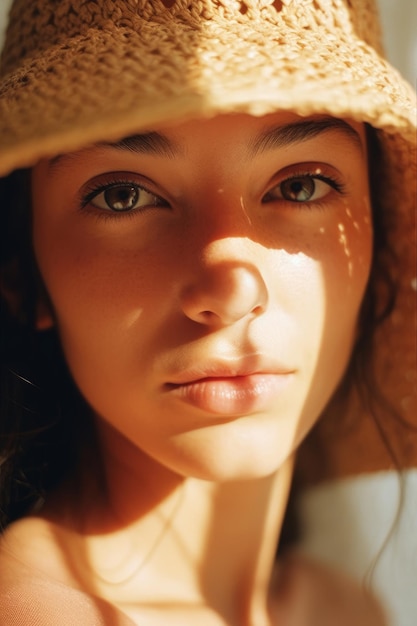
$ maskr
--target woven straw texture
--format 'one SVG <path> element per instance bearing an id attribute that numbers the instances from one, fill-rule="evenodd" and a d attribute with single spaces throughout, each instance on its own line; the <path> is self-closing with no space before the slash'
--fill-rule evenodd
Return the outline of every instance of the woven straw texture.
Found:
<path id="1" fill-rule="evenodd" d="M 11 15 L 11 24 L 1 64 L 0 111 L 0 174 L 19 165 L 32 163 L 41 156 L 73 148 L 101 137 L 106 127 L 115 138 L 130 131 L 185 117 L 237 110 L 259 115 L 279 109 L 292 109 L 302 114 L 325 110 L 337 116 L 349 116 L 389 129 L 407 129 L 414 118 L 411 90 L 377 54 L 372 45 L 379 49 L 374 9 L 371 2 L 334 0 L 287 0 L 281 3 L 262 0 L 209 0 L 168 2 L 135 0 L 120 2 L 105 0 L 15 0 Z"/>
<path id="2" fill-rule="evenodd" d="M 381 55 L 379 27 L 373 0 L 164 0 L 15 0 L 0 69 L 0 176 L 16 168 L 31 166 L 40 158 L 72 150 L 98 140 L 109 140 L 173 121 L 237 111 L 260 116 L 278 110 L 291 110 L 302 115 L 324 113 L 370 123 L 379 130 L 385 156 L 385 173 L 380 185 L 386 208 L 394 215 L 390 236 L 398 261 L 399 295 L 396 309 L 378 333 L 378 380 L 392 403 L 400 409 L 403 421 L 417 425 L 415 228 L 415 93 Z M 333 466 L 343 465 L 341 472 L 357 472 L 367 459 L 367 443 L 375 438 L 366 408 L 351 404 L 363 431 L 362 448 L 354 458 L 335 445 Z M 403 430 L 400 421 L 390 424 L 390 434 L 404 465 L 417 465 L 417 431 Z M 389 464 L 383 452 L 372 463 L 381 467 Z M 331 417 L 323 422 L 323 433 L 332 424 Z"/>

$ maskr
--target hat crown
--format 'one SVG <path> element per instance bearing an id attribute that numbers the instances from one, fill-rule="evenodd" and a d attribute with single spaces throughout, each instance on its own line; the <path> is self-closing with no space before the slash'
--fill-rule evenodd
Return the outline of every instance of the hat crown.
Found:
<path id="1" fill-rule="evenodd" d="M 4 75 L 16 69 L 24 60 L 37 57 L 45 50 L 55 45 L 63 45 L 78 36 L 86 35 L 90 29 L 101 30 L 138 30 L 155 25 L 161 28 L 191 28 L 202 31 L 207 26 L 232 19 L 261 30 L 263 22 L 277 27 L 277 36 L 301 36 L 303 31 L 310 31 L 323 26 L 328 29 L 342 30 L 348 34 L 352 32 L 366 43 L 380 51 L 380 29 L 374 0 L 200 0 L 196 3 L 185 0 L 54 0 L 14 0 L 10 13 L 10 19 L 5 45 L 2 53 L 0 74 Z"/>

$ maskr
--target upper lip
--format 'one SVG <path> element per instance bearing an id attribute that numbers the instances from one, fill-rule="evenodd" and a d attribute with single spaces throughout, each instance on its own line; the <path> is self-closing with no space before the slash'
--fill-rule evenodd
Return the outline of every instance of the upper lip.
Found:
<path id="1" fill-rule="evenodd" d="M 168 382 L 171 385 L 180 385 L 189 384 L 201 380 L 215 378 L 230 378 L 248 376 L 257 374 L 274 375 L 283 375 L 293 373 L 296 369 L 278 363 L 276 359 L 272 359 L 256 356 L 249 356 L 234 359 L 207 361 L 196 366 L 186 367 L 176 374 L 172 376 Z"/>

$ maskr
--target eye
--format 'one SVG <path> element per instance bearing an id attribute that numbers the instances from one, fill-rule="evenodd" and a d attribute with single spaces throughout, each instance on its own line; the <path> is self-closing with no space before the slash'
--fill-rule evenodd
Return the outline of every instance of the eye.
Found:
<path id="1" fill-rule="evenodd" d="M 152 206 L 169 206 L 163 199 L 140 186 L 131 182 L 116 182 L 95 189 L 89 192 L 85 198 L 83 204 L 85 205 L 89 204 L 96 208 L 103 210 L 122 213 L 123 212 L 128 212 L 142 208 Z"/>
<path id="2" fill-rule="evenodd" d="M 282 200 L 295 203 L 305 203 L 319 201 L 329 193 L 330 187 L 342 193 L 342 186 L 335 180 L 326 176 L 315 174 L 304 174 L 289 177 L 282 181 L 268 192 L 263 198 L 264 203 Z"/>
<path id="3" fill-rule="evenodd" d="M 307 201 L 312 198 L 316 190 L 316 182 L 313 178 L 305 176 L 299 178 L 289 179 L 285 181 L 279 186 L 280 192 L 286 200 L 295 201 Z"/>

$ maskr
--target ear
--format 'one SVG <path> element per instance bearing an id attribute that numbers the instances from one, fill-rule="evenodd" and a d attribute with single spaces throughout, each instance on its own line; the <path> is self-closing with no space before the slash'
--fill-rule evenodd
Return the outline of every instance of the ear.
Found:
<path id="1" fill-rule="evenodd" d="M 36 329 L 41 331 L 51 329 L 54 325 L 54 318 L 52 312 L 52 308 L 50 304 L 49 299 L 43 287 L 41 287 L 42 293 L 39 294 L 36 305 L 36 310 L 35 325 Z"/>
<path id="2" fill-rule="evenodd" d="M 0 295 L 6 304 L 9 314 L 16 319 L 22 319 L 21 300 L 18 275 L 19 276 L 17 260 L 13 260 L 4 265 L 1 266 L 0 271 Z"/>
<path id="3" fill-rule="evenodd" d="M 26 290 L 22 283 L 18 261 L 15 259 L 0 268 L 0 295 L 6 304 L 10 315 L 23 324 L 28 324 L 30 317 L 30 310 L 32 307 L 25 306 L 25 295 Z M 37 292 L 36 303 L 33 313 L 34 317 L 34 325 L 37 330 L 45 330 L 51 328 L 54 324 L 54 320 L 50 303 L 46 291 L 40 279 L 36 281 Z"/>
<path id="4" fill-rule="evenodd" d="M 40 331 L 47 330 L 53 327 L 55 323 L 55 320 L 53 312 L 53 307 L 38 268 L 36 266 L 36 274 L 35 278 L 36 292 L 35 323 L 35 328 Z"/>

